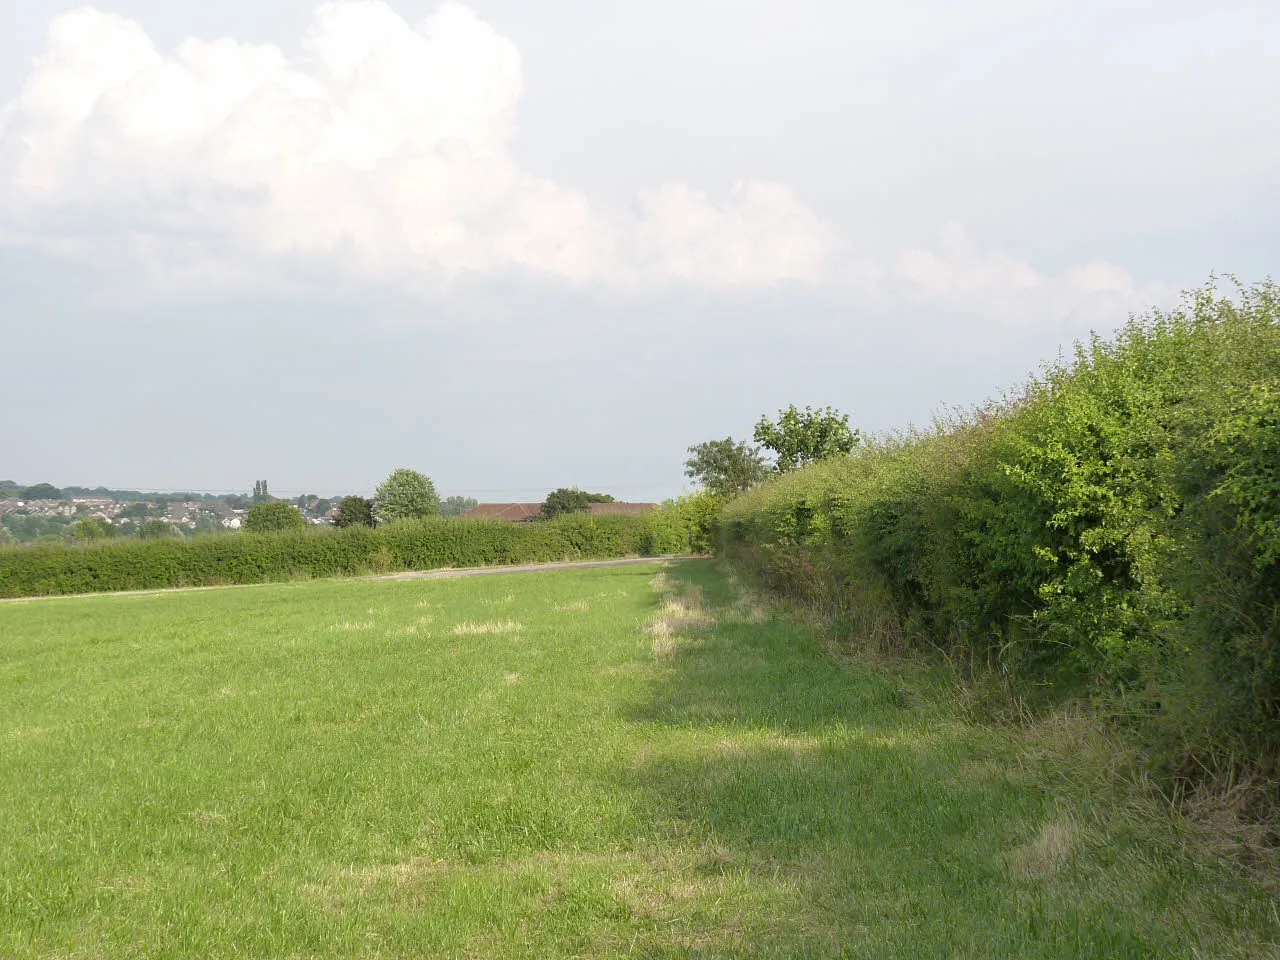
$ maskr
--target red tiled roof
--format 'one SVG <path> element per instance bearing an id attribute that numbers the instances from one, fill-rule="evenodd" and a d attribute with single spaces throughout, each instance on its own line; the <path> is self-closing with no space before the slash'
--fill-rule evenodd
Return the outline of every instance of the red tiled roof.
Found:
<path id="1" fill-rule="evenodd" d="M 590 503 L 589 511 L 591 516 L 618 515 L 637 515 L 647 513 L 658 508 L 658 505 L 653 503 L 626 503 L 614 502 L 612 503 Z"/>
<path id="2" fill-rule="evenodd" d="M 540 518 L 542 511 L 542 503 L 490 503 L 481 504 L 462 515 L 462 519 L 491 519 L 521 522 Z M 658 505 L 651 503 L 594 503 L 589 505 L 589 516 L 628 515 L 639 515 L 657 509 Z"/>
<path id="3" fill-rule="evenodd" d="M 541 503 L 490 503 L 481 504 L 461 515 L 461 519 L 494 519 L 518 522 L 535 519 L 541 515 L 542 507 Z"/>

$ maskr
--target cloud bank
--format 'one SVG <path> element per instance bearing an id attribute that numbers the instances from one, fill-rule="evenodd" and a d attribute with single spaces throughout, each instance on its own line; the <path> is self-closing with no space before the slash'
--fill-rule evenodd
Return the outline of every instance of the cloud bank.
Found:
<path id="1" fill-rule="evenodd" d="M 188 39 L 170 56 L 160 54 L 139 24 L 92 8 L 77 9 L 51 21 L 46 50 L 0 119 L 0 198 L 9 221 L 8 238 L 71 252 L 84 245 L 89 220 L 144 247 L 174 236 L 216 247 L 228 244 L 266 255 L 322 255 L 366 276 L 425 274 L 448 279 L 467 273 L 525 271 L 566 281 L 639 287 L 675 283 L 717 288 L 821 280 L 837 246 L 836 235 L 784 185 L 743 179 L 717 201 L 683 185 L 663 185 L 640 197 L 632 211 L 608 212 L 581 193 L 523 170 L 510 151 L 523 82 L 518 48 L 465 7 L 449 1 L 415 27 L 380 0 L 335 0 L 317 8 L 298 57 L 291 60 L 278 47 Z"/>
<path id="2" fill-rule="evenodd" d="M 905 250 L 883 262 L 848 257 L 842 237 L 784 184 L 743 178 L 712 197 L 686 184 L 664 183 L 617 207 L 524 169 L 512 150 L 524 81 L 516 45 L 463 5 L 448 0 L 418 25 L 410 25 L 383 0 L 334 0 L 319 6 L 295 58 L 276 46 L 188 39 L 170 54 L 162 53 L 138 23 L 87 6 L 58 16 L 49 25 L 47 44 L 16 98 L 0 111 L 0 242 L 92 262 L 109 255 L 142 264 L 171 285 L 192 277 L 229 277 L 249 263 L 269 274 L 273 264 L 303 262 L 362 279 L 407 283 L 512 274 L 632 291 L 679 287 L 746 291 L 786 283 L 818 285 L 986 314 L 999 321 L 1069 313 L 1094 304 L 1100 313 L 1137 305 L 1147 293 L 1121 268 L 1098 263 L 1046 277 L 1010 255 L 980 250 L 959 225 L 949 225 L 935 247 Z"/>

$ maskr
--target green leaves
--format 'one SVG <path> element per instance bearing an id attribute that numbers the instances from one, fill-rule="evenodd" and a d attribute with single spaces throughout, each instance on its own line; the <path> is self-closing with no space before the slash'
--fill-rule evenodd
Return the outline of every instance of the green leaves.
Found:
<path id="1" fill-rule="evenodd" d="M 282 502 L 260 503 L 251 508 L 245 517 L 243 524 L 245 531 L 256 533 L 273 532 L 307 528 L 307 522 L 300 512 L 292 505 Z"/>
<path id="2" fill-rule="evenodd" d="M 542 506 L 541 519 L 552 519 L 558 516 L 588 512 L 592 503 L 611 503 L 615 501 L 611 495 L 584 491 L 575 488 L 560 488 L 553 491 L 548 495 Z"/>
<path id="3" fill-rule="evenodd" d="M 743 492 L 763 481 L 769 474 L 768 466 L 757 448 L 728 437 L 722 440 L 707 441 L 688 448 L 689 457 L 685 460 L 685 475 L 699 483 L 713 496 L 726 499 Z"/>
<path id="4" fill-rule="evenodd" d="M 438 515 L 440 507 L 440 499 L 431 480 L 423 474 L 409 468 L 398 468 L 376 489 L 374 500 L 374 513 L 379 521 L 388 522 L 409 519 L 418 519 Z"/>
<path id="5" fill-rule="evenodd" d="M 850 453 L 858 439 L 858 432 L 848 426 L 848 414 L 843 414 L 831 407 L 816 410 L 807 406 L 802 412 L 794 404 L 780 412 L 776 423 L 763 416 L 755 427 L 754 440 L 776 454 L 775 466 L 778 472 L 785 473 L 807 464 Z"/>
<path id="6" fill-rule="evenodd" d="M 762 418 L 755 439 L 776 451 L 782 477 L 727 504 L 721 522 L 729 552 L 778 587 L 869 623 L 894 622 L 922 646 L 941 644 L 994 664 L 1040 691 L 1116 693 L 1170 738 L 1170 757 L 1194 747 L 1239 756 L 1280 755 L 1280 468 L 1280 287 L 1266 283 L 1221 297 L 1212 286 L 1189 295 L 1181 308 L 1131 319 L 1110 341 L 1096 336 L 1076 347 L 1073 358 L 1029 382 L 1018 398 L 939 425 L 937 429 L 853 447 L 834 411 L 783 410 L 776 423 Z"/>

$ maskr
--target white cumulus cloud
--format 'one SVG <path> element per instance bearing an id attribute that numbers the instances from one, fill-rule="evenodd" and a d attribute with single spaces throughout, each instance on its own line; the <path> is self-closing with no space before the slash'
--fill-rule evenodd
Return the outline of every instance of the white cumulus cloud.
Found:
<path id="1" fill-rule="evenodd" d="M 171 54 L 161 53 L 138 23 L 91 8 L 76 9 L 51 21 L 47 45 L 18 95 L 0 114 L 0 229 L 5 241 L 92 256 L 96 243 L 160 253 L 170 241 L 223 254 L 328 257 L 363 276 L 453 276 L 521 270 L 570 282 L 640 287 L 677 283 L 717 288 L 821 281 L 828 273 L 839 245 L 836 235 L 785 185 L 743 179 L 718 202 L 685 185 L 665 184 L 641 196 L 632 215 L 604 211 L 581 192 L 523 170 L 510 151 L 523 81 L 518 48 L 465 6 L 449 1 L 415 27 L 380 0 L 335 0 L 317 8 L 298 57 L 291 59 L 275 46 L 187 39 Z"/>
<path id="2" fill-rule="evenodd" d="M 1112 263 L 1094 262 L 1047 275 L 1007 252 L 980 248 L 958 222 L 945 225 L 937 246 L 901 250 L 891 273 L 892 281 L 905 297 L 978 313 L 998 323 L 1010 326 L 1049 321 L 1074 321 L 1074 326 L 1086 326 L 1096 320 L 1114 320 L 1125 313 L 1167 301 L 1175 291 L 1154 284 L 1140 285 L 1128 271 Z"/>

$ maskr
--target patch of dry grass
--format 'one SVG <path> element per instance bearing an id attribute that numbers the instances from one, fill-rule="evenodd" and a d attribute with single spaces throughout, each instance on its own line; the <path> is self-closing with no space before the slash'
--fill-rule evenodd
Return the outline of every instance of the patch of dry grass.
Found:
<path id="1" fill-rule="evenodd" d="M 453 629 L 454 635 L 459 636 L 486 635 L 499 635 L 517 633 L 523 629 L 521 624 L 512 620 L 504 621 L 474 622 L 464 622 L 456 624 Z"/>
<path id="2" fill-rule="evenodd" d="M 1056 875 L 1069 861 L 1079 847 L 1083 838 L 1083 832 L 1080 826 L 1070 819 L 1061 819 L 1046 823 L 1034 839 L 1011 850 L 1006 857 L 1007 866 L 1014 875 L 1025 878 L 1048 879 Z"/>

